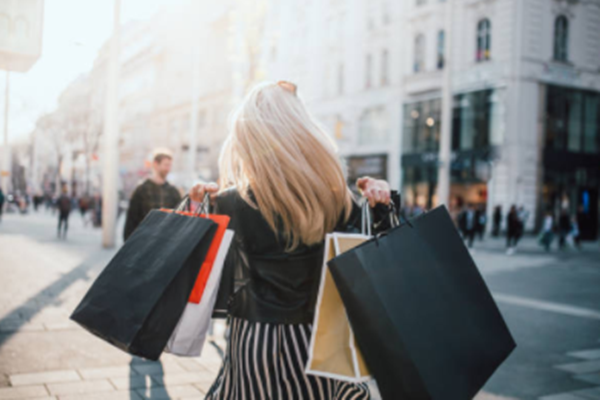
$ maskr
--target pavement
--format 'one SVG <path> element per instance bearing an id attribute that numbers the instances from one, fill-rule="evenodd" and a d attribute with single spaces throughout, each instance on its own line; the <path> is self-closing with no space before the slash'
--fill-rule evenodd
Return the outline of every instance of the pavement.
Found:
<path id="1" fill-rule="evenodd" d="M 181 358 L 166 354 L 156 363 L 130 356 L 93 336 L 69 320 L 69 315 L 116 250 L 101 248 L 101 232 L 84 224 L 78 213 L 71 216 L 69 237 L 65 241 L 56 237 L 57 216 L 41 211 L 27 215 L 4 214 L 0 230 L 0 399 L 65 400 L 202 399 L 216 375 L 221 359 L 217 350 L 209 344 L 200 358 Z M 596 243 L 586 244 L 583 250 L 545 253 L 532 238 L 526 238 L 514 255 L 506 256 L 502 240 L 490 239 L 475 244 L 473 256 L 494 296 L 518 344 L 517 349 L 487 383 L 477 400 L 519 399 L 524 400 L 583 400 L 600 399 L 600 246 Z M 216 333 L 223 332 L 223 326 L 216 325 Z M 117 231 L 122 232 L 122 218 Z"/>

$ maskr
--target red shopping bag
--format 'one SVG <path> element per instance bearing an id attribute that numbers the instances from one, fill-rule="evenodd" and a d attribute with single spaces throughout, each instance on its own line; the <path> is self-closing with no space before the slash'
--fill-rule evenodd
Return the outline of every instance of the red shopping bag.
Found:
<path id="1" fill-rule="evenodd" d="M 218 224 L 218 226 L 212 242 L 207 254 L 201 267 L 193 289 L 187 302 L 199 304 L 200 302 L 216 257 L 226 230 L 230 220 L 230 216 L 211 214 L 198 214 L 187 211 L 177 211 L 169 209 L 161 209 L 161 211 L 170 213 L 174 212 L 181 215 L 192 216 L 209 219 Z"/>

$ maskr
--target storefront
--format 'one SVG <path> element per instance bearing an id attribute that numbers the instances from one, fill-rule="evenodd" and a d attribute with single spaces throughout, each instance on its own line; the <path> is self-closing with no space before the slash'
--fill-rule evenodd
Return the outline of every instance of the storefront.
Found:
<path id="1" fill-rule="evenodd" d="M 504 111 L 503 98 L 503 89 L 492 89 L 455 95 L 453 103 L 451 185 L 450 191 L 452 207 L 459 209 L 466 203 L 471 203 L 485 207 L 487 202 L 487 182 L 490 176 L 490 163 L 498 153 L 498 146 L 503 138 L 502 116 Z M 405 104 L 404 110 L 402 167 L 403 175 L 402 181 L 405 204 L 430 209 L 438 203 L 436 193 L 437 183 L 439 143 L 441 130 L 441 100 L 437 99 Z"/>
<path id="2" fill-rule="evenodd" d="M 582 239 L 595 240 L 598 234 L 600 175 L 600 94 L 596 93 L 555 86 L 546 86 L 545 143 L 543 154 L 543 180 L 540 199 L 540 210 L 551 211 L 556 217 L 564 208 L 578 223 Z"/>

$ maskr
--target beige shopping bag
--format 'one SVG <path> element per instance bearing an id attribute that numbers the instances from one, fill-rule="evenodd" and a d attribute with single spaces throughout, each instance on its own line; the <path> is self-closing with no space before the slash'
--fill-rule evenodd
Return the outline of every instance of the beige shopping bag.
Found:
<path id="1" fill-rule="evenodd" d="M 352 382 L 364 382 L 371 378 L 362 356 L 356 345 L 343 303 L 327 266 L 327 261 L 369 239 L 369 235 L 333 233 L 326 236 L 325 251 L 321 280 L 309 350 L 309 357 L 305 372 L 309 374 Z"/>

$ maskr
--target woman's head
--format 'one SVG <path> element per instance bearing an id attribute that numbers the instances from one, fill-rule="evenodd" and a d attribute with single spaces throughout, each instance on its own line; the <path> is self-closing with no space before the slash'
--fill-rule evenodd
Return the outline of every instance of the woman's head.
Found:
<path id="1" fill-rule="evenodd" d="M 282 230 L 287 239 L 288 249 L 294 249 L 300 242 L 309 245 L 320 242 L 326 233 L 333 229 L 343 211 L 347 217 L 351 209 L 351 195 L 347 187 L 334 142 L 312 117 L 297 94 L 294 85 L 286 82 L 259 84 L 249 93 L 232 115 L 230 122 L 230 133 L 223 147 L 220 158 L 220 178 L 223 189 L 235 185 L 242 196 L 247 202 L 258 208 L 273 230 Z M 248 191 L 251 187 L 256 204 L 248 197 Z"/>

